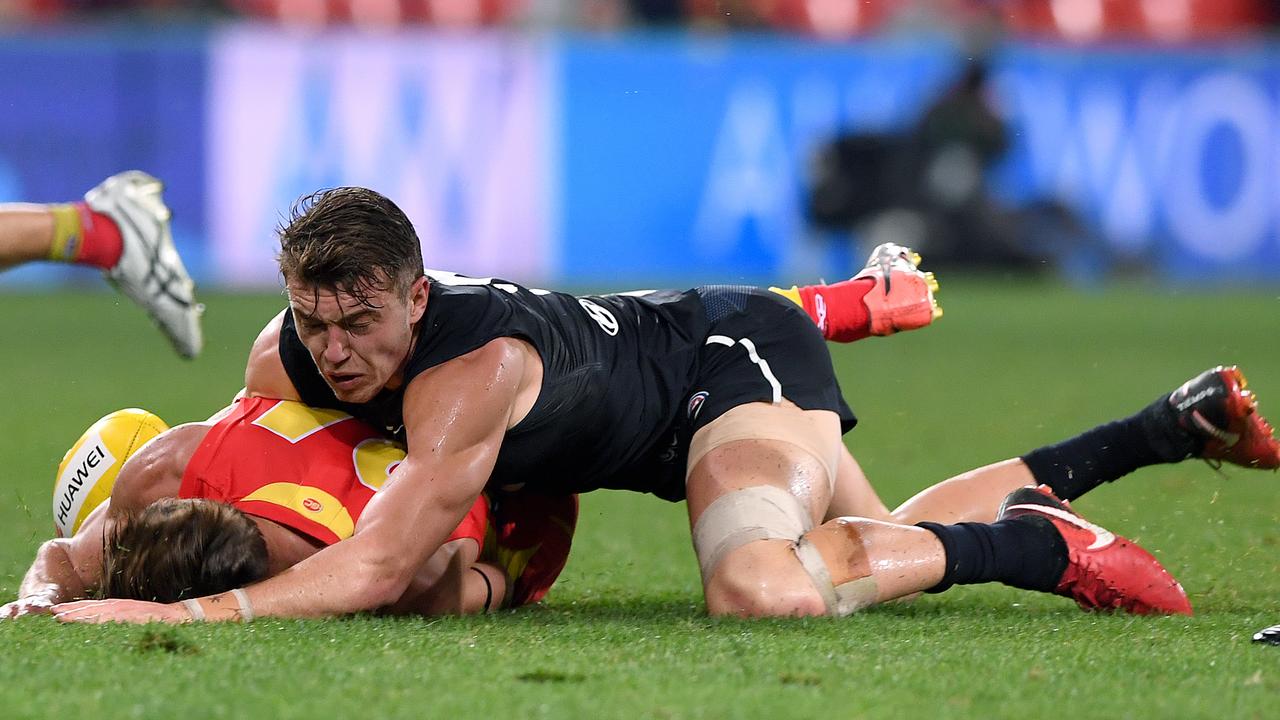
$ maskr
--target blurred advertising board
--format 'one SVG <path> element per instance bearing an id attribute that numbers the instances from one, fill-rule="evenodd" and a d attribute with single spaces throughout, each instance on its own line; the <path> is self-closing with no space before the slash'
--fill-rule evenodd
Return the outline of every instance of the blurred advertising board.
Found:
<path id="1" fill-rule="evenodd" d="M 5 37 L 0 53 L 0 199 L 38 201 L 72 198 L 116 170 L 137 166 L 165 178 L 179 247 L 201 283 L 275 287 L 273 231 L 297 196 L 343 183 L 369 185 L 396 199 L 418 226 L 428 266 L 526 281 L 621 286 L 656 283 L 792 281 L 848 270 L 814 258 L 803 213 L 812 151 L 838 131 L 887 131 L 904 128 L 955 74 L 962 57 L 951 43 L 918 37 L 838 43 L 763 35 L 627 34 L 606 36 L 354 31 L 284 32 L 266 25 L 230 25 L 195 33 L 151 34 L 82 30 Z M 1169 278 L 1224 280 L 1280 280 L 1280 45 L 1077 48 L 1007 44 L 992 55 L 994 94 L 1009 123 L 1011 150 L 991 177 L 998 196 L 1014 204 L 1050 197 L 1066 201 L 1122 257 L 1151 262 Z M 0 276 L 4 284 L 67 278 L 61 269 L 38 268 Z"/>
<path id="2" fill-rule="evenodd" d="M 216 246 L 216 273 L 225 283 L 259 285 L 276 283 L 274 231 L 296 198 L 320 188 L 348 185 L 371 186 L 394 200 L 416 224 L 427 266 L 527 280 L 547 278 L 553 257 L 549 244 L 554 143 L 549 127 L 551 92 L 547 52 L 536 43 L 501 35 L 331 33 L 322 35 L 284 34 L 256 26 L 220 31 L 212 37 L 209 85 L 208 162 L 209 230 Z"/>
<path id="3" fill-rule="evenodd" d="M 1121 255 L 1152 258 L 1164 273 L 1176 279 L 1225 281 L 1280 279 L 1280 49 L 1272 45 L 1250 44 L 1152 50 L 1009 47 L 999 56 L 996 82 L 1014 133 L 1008 160 L 996 176 L 996 185 L 1013 200 L 1049 194 L 1059 198 L 1082 213 Z"/>
<path id="4" fill-rule="evenodd" d="M 205 172 L 205 92 L 207 46 L 203 35 L 177 32 L 162 38 L 87 30 L 25 37 L 11 34 L 0 40 L 0 201 L 48 202 L 75 199 L 107 176 L 124 169 L 141 168 L 166 180 L 166 197 L 172 209 L 174 238 L 193 272 L 206 277 Z M 68 276 L 64 268 L 37 264 L 0 276 L 0 282 L 39 282 Z M 93 273 L 72 273 L 71 277 L 92 279 Z"/>
<path id="5" fill-rule="evenodd" d="M 562 272 L 569 278 L 629 277 L 635 280 L 693 278 L 706 282 L 776 281 L 801 261 L 806 232 L 803 214 L 809 160 L 817 145 L 842 128 L 888 130 L 908 121 L 954 67 L 954 52 L 947 44 L 878 41 L 849 45 L 763 37 L 639 36 L 628 40 L 579 38 L 562 46 Z"/>

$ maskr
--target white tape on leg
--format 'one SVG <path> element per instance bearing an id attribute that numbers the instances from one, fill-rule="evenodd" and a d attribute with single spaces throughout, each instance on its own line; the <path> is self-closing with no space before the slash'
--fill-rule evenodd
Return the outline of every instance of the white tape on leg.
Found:
<path id="1" fill-rule="evenodd" d="M 836 586 L 833 582 L 826 562 L 817 548 L 808 538 L 802 538 L 796 545 L 795 552 L 802 566 L 810 576 L 816 589 L 823 599 L 829 616 L 843 617 L 875 604 L 878 598 L 878 585 L 873 575 L 856 578 Z"/>
<path id="2" fill-rule="evenodd" d="M 725 494 L 710 504 L 698 519 L 693 530 L 693 542 L 699 561 L 704 583 L 709 582 L 715 569 L 728 553 L 748 543 L 765 539 L 782 539 L 795 541 L 812 528 L 812 521 L 799 500 L 785 490 L 764 484 Z"/>

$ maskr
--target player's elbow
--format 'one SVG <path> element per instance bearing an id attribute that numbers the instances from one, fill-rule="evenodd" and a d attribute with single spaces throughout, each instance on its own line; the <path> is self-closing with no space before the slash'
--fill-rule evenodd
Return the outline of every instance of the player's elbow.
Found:
<path id="1" fill-rule="evenodd" d="M 361 564 L 357 575 L 350 586 L 356 595 L 353 611 L 373 610 L 394 604 L 406 591 L 414 578 L 414 568 L 410 563 L 404 562 L 396 553 L 371 553 Z"/>
<path id="2" fill-rule="evenodd" d="M 48 557 L 55 554 L 65 554 L 65 547 L 70 540 L 66 538 L 54 538 L 45 541 L 40 545 L 37 551 L 38 556 L 44 557 Z"/>

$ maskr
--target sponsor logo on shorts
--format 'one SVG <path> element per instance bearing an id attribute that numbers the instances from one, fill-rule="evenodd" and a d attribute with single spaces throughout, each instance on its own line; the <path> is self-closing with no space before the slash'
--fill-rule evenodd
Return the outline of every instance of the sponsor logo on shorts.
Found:
<path id="1" fill-rule="evenodd" d="M 302 502 L 303 507 L 307 510 L 314 513 L 319 512 L 323 509 L 323 504 L 319 501 L 313 498 L 307 497 Z"/>
<path id="2" fill-rule="evenodd" d="M 687 418 L 691 420 L 695 419 L 700 411 L 709 395 L 709 391 L 699 391 L 690 398 L 688 403 L 686 412 Z"/>
<path id="3" fill-rule="evenodd" d="M 104 445 L 95 443 L 90 445 L 90 451 L 80 461 L 70 468 L 70 473 L 66 479 L 66 488 L 59 503 L 57 518 L 59 523 L 66 523 L 77 495 L 84 490 L 86 485 L 91 486 L 103 472 L 97 469 L 103 462 L 108 455 Z"/>

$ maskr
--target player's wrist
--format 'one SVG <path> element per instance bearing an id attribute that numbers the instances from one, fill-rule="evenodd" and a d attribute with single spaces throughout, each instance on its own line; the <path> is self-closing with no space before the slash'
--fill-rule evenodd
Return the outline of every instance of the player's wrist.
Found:
<path id="1" fill-rule="evenodd" d="M 244 590 L 237 587 L 231 591 L 208 597 L 183 600 L 179 604 L 188 616 L 190 622 L 251 622 L 255 616 L 252 604 Z"/>
<path id="2" fill-rule="evenodd" d="M 205 621 L 207 617 L 202 605 L 198 599 L 185 599 L 179 603 L 187 613 L 190 622 L 200 622 Z"/>

